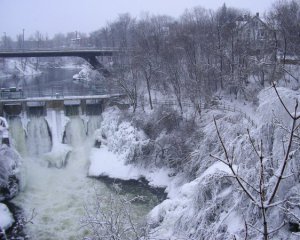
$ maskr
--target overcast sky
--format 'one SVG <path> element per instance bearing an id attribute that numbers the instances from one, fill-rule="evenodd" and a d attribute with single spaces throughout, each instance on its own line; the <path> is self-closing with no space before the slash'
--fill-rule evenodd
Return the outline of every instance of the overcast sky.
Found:
<path id="1" fill-rule="evenodd" d="M 119 13 L 129 13 L 134 17 L 139 17 L 142 12 L 148 12 L 152 14 L 164 14 L 176 17 L 180 16 L 186 8 L 191 8 L 195 6 L 201 6 L 210 9 L 217 9 L 225 2 L 227 6 L 237 7 L 250 10 L 253 13 L 258 12 L 262 13 L 270 7 L 275 0 L 0 0 L 0 36 L 4 36 L 4 31 L 8 35 L 14 37 L 18 34 L 22 33 L 22 29 L 25 29 L 25 39 L 38 30 L 44 34 L 47 33 L 51 38 L 55 33 L 64 32 L 62 33 L 77 31 L 89 33 L 102 27 L 109 21 L 116 19 Z"/>

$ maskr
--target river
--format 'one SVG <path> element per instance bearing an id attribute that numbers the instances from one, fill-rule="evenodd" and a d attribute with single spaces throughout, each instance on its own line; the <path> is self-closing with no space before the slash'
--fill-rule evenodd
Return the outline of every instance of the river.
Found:
<path id="1" fill-rule="evenodd" d="M 55 94 L 57 92 L 61 94 L 62 93 L 69 95 L 83 95 L 90 94 L 93 89 L 94 91 L 94 86 L 81 84 L 73 80 L 73 75 L 79 72 L 81 68 L 41 68 L 42 73 L 38 75 L 32 76 L 13 75 L 12 77 L 8 78 L 0 78 L 0 88 L 10 88 L 12 87 L 21 88 L 26 97 L 30 97 L 47 96 Z"/>
<path id="2" fill-rule="evenodd" d="M 117 193 L 113 187 L 113 181 L 91 178 L 87 177 L 89 162 L 89 153 L 93 146 L 93 132 L 90 128 L 97 129 L 101 124 L 101 116 L 82 117 L 78 116 L 67 118 L 63 116 L 59 122 L 61 126 L 57 126 L 57 122 L 50 119 L 48 115 L 56 114 L 55 120 L 61 114 L 47 109 L 47 117 L 32 117 L 26 120 L 16 117 L 10 118 L 9 121 L 13 143 L 24 159 L 22 173 L 24 180 L 22 190 L 12 202 L 24 210 L 24 216 L 29 220 L 33 214 L 32 223 L 25 224 L 25 231 L 32 240 L 82 239 L 90 235 L 92 231 L 90 227 L 84 227 L 83 221 L 91 214 L 95 214 L 101 204 L 101 211 L 111 210 L 111 199 L 118 199 L 118 197 L 128 195 L 129 199 L 138 196 L 145 196 L 144 201 L 136 201 L 132 206 L 133 218 L 140 222 L 145 216 L 159 201 L 159 197 L 149 188 L 136 182 L 118 182 L 118 188 L 122 189 Z M 43 95 L 43 90 L 60 83 L 67 89 L 78 90 L 84 88 L 72 81 L 72 77 L 79 69 L 62 69 L 52 68 L 46 70 L 44 74 L 31 78 L 12 79 L 11 83 L 2 84 L 1 87 L 21 87 L 26 90 L 39 89 Z M 61 134 L 54 134 L 57 130 Z M 16 85 L 11 84 L 13 81 Z"/>

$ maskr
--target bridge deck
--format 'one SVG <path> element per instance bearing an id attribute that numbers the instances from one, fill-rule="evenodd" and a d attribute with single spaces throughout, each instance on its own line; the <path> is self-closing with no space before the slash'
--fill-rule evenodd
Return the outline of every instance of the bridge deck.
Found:
<path id="1" fill-rule="evenodd" d="M 0 103 L 7 104 L 19 103 L 24 102 L 44 102 L 53 101 L 76 100 L 88 100 L 103 99 L 107 99 L 111 98 L 124 96 L 124 94 L 101 94 L 103 95 L 99 95 L 79 96 L 63 96 L 59 95 L 55 97 L 37 97 L 29 98 L 9 99 L 0 99 Z"/>
<path id="2" fill-rule="evenodd" d="M 102 56 L 114 56 L 112 55 L 119 52 L 118 50 L 110 49 L 67 49 L 65 50 L 31 50 L 9 51 L 0 51 L 0 58 L 5 58 L 26 57 L 64 57 L 73 56 L 81 57 Z"/>

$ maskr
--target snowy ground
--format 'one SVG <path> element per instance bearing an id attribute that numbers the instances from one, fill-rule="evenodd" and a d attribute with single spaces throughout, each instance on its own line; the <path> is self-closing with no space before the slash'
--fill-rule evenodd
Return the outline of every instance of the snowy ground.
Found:
<path id="1" fill-rule="evenodd" d="M 132 179 L 137 180 L 142 177 L 146 178 L 151 186 L 156 187 L 167 187 L 170 182 L 170 178 L 168 175 L 168 169 L 158 169 L 149 171 L 144 169 L 142 169 L 130 164 L 126 164 L 125 158 L 121 155 L 119 155 L 108 150 L 108 147 L 104 145 L 98 149 L 93 147 L 90 157 L 91 164 L 89 168 L 89 176 L 107 176 L 111 178 L 121 179 L 124 180 L 128 180 Z"/>
<path id="2" fill-rule="evenodd" d="M 148 180 L 150 185 L 158 187 L 167 187 L 170 181 L 170 177 L 168 177 L 169 171 L 166 169 L 145 169 L 129 164 L 130 160 L 133 158 L 134 150 L 140 147 L 148 141 L 142 132 L 136 129 L 128 122 L 118 123 L 118 115 L 121 113 L 116 108 L 112 108 L 103 113 L 103 121 L 100 128 L 95 135 L 98 140 L 102 143 L 100 148 L 93 148 L 90 155 L 91 164 L 89 170 L 89 176 L 108 176 L 112 178 L 116 178 L 126 180 L 133 179 L 137 179 L 144 177 Z"/>

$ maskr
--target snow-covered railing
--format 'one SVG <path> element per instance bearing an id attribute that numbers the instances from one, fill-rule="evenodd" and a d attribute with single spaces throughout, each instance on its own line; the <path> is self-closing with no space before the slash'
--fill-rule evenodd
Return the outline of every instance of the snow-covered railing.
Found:
<path id="1" fill-rule="evenodd" d="M 213 106 L 217 109 L 222 110 L 234 112 L 237 112 L 241 114 L 253 127 L 257 128 L 257 125 L 251 117 L 244 112 L 239 108 L 235 107 L 237 106 L 232 106 L 228 104 L 223 103 L 219 103 L 215 105 L 211 105 Z"/>

